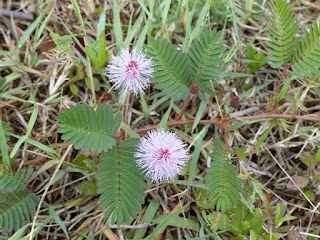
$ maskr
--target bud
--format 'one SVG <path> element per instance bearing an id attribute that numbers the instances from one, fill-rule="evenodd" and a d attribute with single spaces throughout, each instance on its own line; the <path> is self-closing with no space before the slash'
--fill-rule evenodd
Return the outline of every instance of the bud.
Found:
<path id="1" fill-rule="evenodd" d="M 112 95 L 110 93 L 106 92 L 104 92 L 101 97 L 100 97 L 98 101 L 99 103 L 103 103 L 109 100 L 112 100 Z"/>
<path id="2" fill-rule="evenodd" d="M 198 93 L 200 88 L 199 87 L 197 84 L 192 84 L 190 88 L 190 93 L 193 94 L 197 94 Z"/>
<path id="3" fill-rule="evenodd" d="M 231 100 L 230 102 L 230 106 L 236 109 L 237 108 L 238 108 L 240 102 L 240 98 L 238 96 L 234 96 Z"/>
<path id="4" fill-rule="evenodd" d="M 287 101 L 286 99 L 281 99 L 279 102 L 279 106 L 283 106 Z"/>

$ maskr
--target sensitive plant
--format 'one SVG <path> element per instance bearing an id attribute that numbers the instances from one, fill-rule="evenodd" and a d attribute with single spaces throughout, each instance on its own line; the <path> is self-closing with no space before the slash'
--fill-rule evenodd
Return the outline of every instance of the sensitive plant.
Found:
<path id="1" fill-rule="evenodd" d="M 162 129 L 158 131 L 153 130 L 153 131 L 148 132 L 148 134 L 142 138 L 136 153 L 135 154 L 136 161 L 139 168 L 143 170 L 146 178 L 151 178 L 153 182 L 161 182 L 164 180 L 171 180 L 181 172 L 181 168 L 186 164 L 189 159 L 189 154 L 186 148 L 186 143 L 181 141 L 176 133 L 168 131 Z"/>
<path id="2" fill-rule="evenodd" d="M 132 140 L 124 140 L 117 134 L 121 121 L 120 113 L 113 117 L 114 111 L 110 105 L 99 105 L 95 111 L 92 107 L 84 105 L 73 106 L 63 112 L 58 118 L 59 132 L 63 133 L 62 138 L 70 144 L 74 144 L 75 148 L 87 151 L 102 152 L 101 159 L 97 173 L 98 191 L 101 195 L 102 208 L 106 210 L 105 216 L 111 224 L 129 223 L 131 217 L 135 217 L 141 208 L 144 198 L 145 185 L 142 181 L 143 174 L 154 183 L 160 183 L 164 181 L 172 180 L 181 173 L 181 169 L 189 159 L 189 154 L 186 149 L 187 145 L 178 138 L 177 134 L 163 129 L 149 132 L 141 140 L 139 144 Z M 210 87 L 217 78 L 211 78 L 222 69 L 223 63 L 222 58 L 225 49 L 221 40 L 221 33 L 215 30 L 208 33 L 201 34 L 190 47 L 190 55 L 178 50 L 170 43 L 163 39 L 149 39 L 146 49 L 146 56 L 142 53 L 137 53 L 134 47 L 131 53 L 126 49 L 121 51 L 120 55 L 112 58 L 107 71 L 108 78 L 122 91 L 131 91 L 135 94 L 140 93 L 145 89 L 148 79 L 165 93 L 177 99 L 185 99 L 195 94 L 206 100 L 208 94 L 214 95 Z M 223 157 L 213 163 L 212 170 L 208 172 L 208 182 L 215 185 L 208 184 L 210 198 L 215 199 L 212 206 L 224 211 L 232 206 L 233 198 L 241 192 L 241 180 L 237 178 L 236 173 L 228 160 L 229 153 L 224 151 L 224 142 L 219 142 L 215 145 L 216 153 L 221 153 Z M 214 181 L 209 180 L 209 176 L 214 177 Z M 229 182 L 229 185 L 224 185 L 223 182 Z M 136 199 L 130 203 L 129 199 Z M 227 179 L 232 176 L 231 181 Z"/>
<path id="3" fill-rule="evenodd" d="M 131 52 L 127 49 L 122 49 L 120 54 L 117 56 L 113 56 L 111 61 L 107 68 L 107 74 L 109 81 L 115 84 L 114 88 L 117 89 L 121 88 L 121 92 L 133 91 L 134 95 L 138 95 L 138 93 L 144 93 L 144 89 L 147 87 L 153 72 L 154 72 L 152 60 L 147 58 L 143 52 L 137 52 L 137 48 L 133 48 Z"/>

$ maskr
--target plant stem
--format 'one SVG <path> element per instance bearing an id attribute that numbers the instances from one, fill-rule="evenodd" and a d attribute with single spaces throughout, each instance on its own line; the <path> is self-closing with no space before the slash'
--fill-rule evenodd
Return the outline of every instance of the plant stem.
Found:
<path id="1" fill-rule="evenodd" d="M 175 119 L 175 121 L 181 120 L 180 119 L 185 111 L 193 95 L 194 94 L 190 93 L 189 94 L 181 109 L 181 110 L 178 115 Z"/>
<path id="2" fill-rule="evenodd" d="M 33 20 L 34 19 L 32 14 L 30 14 L 22 12 L 10 10 L 0 9 L 0 16 L 5 16 L 10 17 L 12 16 L 13 18 L 29 20 Z"/>
<path id="3" fill-rule="evenodd" d="M 222 125 L 224 132 L 224 141 L 227 149 L 231 148 L 230 147 L 228 141 L 228 130 L 227 121 L 229 120 L 225 119 L 224 120 L 222 123 Z"/>
<path id="4" fill-rule="evenodd" d="M 227 122 L 231 122 L 245 120 L 252 120 L 268 118 L 276 118 L 295 119 L 299 119 L 313 121 L 320 121 L 320 116 L 312 115 L 295 115 L 285 114 L 269 113 L 266 113 L 262 114 L 254 115 L 250 116 L 246 116 L 237 118 L 233 118 L 227 119 Z M 184 121 L 178 120 L 179 121 L 173 120 L 171 120 L 167 122 L 167 127 L 175 126 L 193 124 L 195 120 L 188 120 Z M 201 120 L 200 119 L 199 124 L 222 124 L 223 119 L 217 118 L 219 119 L 209 120 Z M 149 126 L 143 128 L 135 129 L 134 130 L 136 133 L 150 131 L 148 130 L 156 129 L 159 125 L 158 124 Z"/>
<path id="5" fill-rule="evenodd" d="M 128 124 L 127 123 L 128 115 L 129 105 L 130 99 L 130 95 L 131 93 L 129 89 L 126 101 L 126 105 L 124 117 L 124 123 Z"/>
<path id="6" fill-rule="evenodd" d="M 274 100 L 273 109 L 272 107 L 271 113 L 273 113 L 277 112 L 277 98 L 279 94 L 281 89 L 281 85 L 283 81 L 284 76 L 286 72 L 290 67 L 290 64 L 286 63 L 283 66 L 283 70 L 279 81 L 278 82 L 276 93 Z"/>

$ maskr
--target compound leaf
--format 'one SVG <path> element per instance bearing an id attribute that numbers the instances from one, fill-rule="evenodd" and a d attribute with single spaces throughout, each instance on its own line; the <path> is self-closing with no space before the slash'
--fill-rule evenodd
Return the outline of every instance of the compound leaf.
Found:
<path id="1" fill-rule="evenodd" d="M 105 216 L 112 224 L 120 225 L 124 222 L 129 225 L 130 221 L 130 217 L 136 217 L 137 213 L 141 211 L 141 205 L 144 201 L 145 195 L 144 190 L 146 186 L 141 173 L 134 160 L 134 153 L 139 140 L 132 138 L 116 144 L 111 150 L 101 156 L 101 162 L 98 166 L 98 170 L 96 175 L 98 178 L 98 191 L 101 195 L 100 200 L 102 203 L 102 209 L 106 209 Z"/>
<path id="2" fill-rule="evenodd" d="M 236 176 L 239 174 L 236 172 L 235 167 L 231 162 L 229 158 L 229 152 L 226 147 L 224 143 L 219 139 L 214 139 L 214 150 L 210 155 L 212 158 L 211 166 L 208 170 L 208 172 L 205 178 L 207 185 L 209 188 L 207 192 L 208 197 L 212 202 L 213 206 L 216 206 L 217 211 L 221 209 L 222 212 L 224 212 L 232 206 L 240 196 L 240 194 L 243 191 L 241 186 L 242 180 Z"/>
<path id="3" fill-rule="evenodd" d="M 107 151 L 113 147 L 116 142 L 113 137 L 120 125 L 121 121 L 121 116 L 119 112 L 114 118 L 112 108 L 108 105 L 99 105 L 96 111 L 91 107 L 86 105 L 80 104 L 64 110 L 57 118 L 59 128 L 58 132 L 63 133 L 62 139 L 67 141 L 70 144 L 74 144 L 76 149 L 82 149 L 87 152 L 88 150 L 99 153 L 103 151 Z"/>
<path id="4" fill-rule="evenodd" d="M 209 94 L 213 94 L 210 88 L 210 84 L 209 80 L 211 80 L 221 71 L 221 67 L 224 63 L 221 58 L 226 49 L 223 45 L 225 42 L 220 40 L 221 36 L 221 32 L 217 32 L 216 30 L 211 31 L 206 31 L 202 34 L 192 43 L 190 51 L 188 54 L 191 60 L 192 72 L 192 80 L 199 85 L 201 90 L 203 90 Z"/>
<path id="5" fill-rule="evenodd" d="M 175 47 L 164 39 L 156 38 L 158 39 L 150 38 L 147 45 L 145 45 L 146 53 L 149 58 L 153 59 L 154 67 L 155 71 L 151 80 L 151 82 L 155 83 L 155 86 L 160 89 L 170 97 L 175 97 L 175 99 L 186 99 L 189 93 L 189 88 L 191 84 L 190 79 L 191 74 L 190 69 L 190 61 L 187 55 L 180 50 Z"/>
<path id="6" fill-rule="evenodd" d="M 320 21 L 314 22 L 314 24 L 310 26 L 309 32 L 305 30 L 304 38 L 301 39 L 295 52 L 292 59 L 291 65 L 294 72 L 298 77 L 302 78 L 306 76 L 312 79 L 313 75 L 320 76 L 320 70 L 319 72 L 320 64 Z"/>
<path id="7" fill-rule="evenodd" d="M 4 165 L 0 165 L 0 191 L 5 191 L 24 190 L 27 186 L 34 178 L 36 174 L 31 168 L 29 168 L 18 170 L 14 172 L 12 170 L 9 166 Z"/>
<path id="8" fill-rule="evenodd" d="M 271 0 L 269 4 L 269 9 L 271 13 L 271 16 L 269 16 L 267 21 L 269 34 L 267 35 L 269 39 L 266 43 L 268 46 L 268 52 L 272 54 L 269 58 L 271 62 L 272 67 L 277 68 L 281 67 L 285 63 L 289 63 L 291 59 L 298 39 L 293 39 L 297 33 L 299 29 L 298 23 L 295 16 L 291 10 L 289 3 L 285 0 Z"/>
<path id="9" fill-rule="evenodd" d="M 17 190 L 13 192 L 5 191 L 0 191 L 0 229 L 5 233 L 10 232 L 14 229 L 17 230 L 24 226 L 26 222 L 32 221 L 35 211 L 37 205 L 40 200 L 34 195 L 25 190 Z"/>

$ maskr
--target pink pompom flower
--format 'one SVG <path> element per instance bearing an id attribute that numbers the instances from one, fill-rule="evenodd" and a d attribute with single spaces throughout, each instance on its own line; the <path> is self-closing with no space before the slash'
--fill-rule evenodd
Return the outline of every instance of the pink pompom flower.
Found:
<path id="1" fill-rule="evenodd" d="M 107 71 L 106 75 L 108 76 L 110 82 L 115 83 L 115 89 L 121 88 L 121 92 L 132 91 L 136 96 L 139 92 L 143 93 L 144 89 L 148 86 L 149 80 L 154 72 L 152 60 L 147 58 L 143 52 L 137 52 L 137 48 L 133 48 L 130 54 L 128 49 L 122 49 L 119 56 L 113 56 L 110 63 L 107 67 Z"/>
<path id="2" fill-rule="evenodd" d="M 151 178 L 153 182 L 158 183 L 164 180 L 169 180 L 173 179 L 176 175 L 180 174 L 182 166 L 186 164 L 189 159 L 189 153 L 186 147 L 187 144 L 179 139 L 178 134 L 162 129 L 158 131 L 152 130 L 147 135 L 142 138 L 139 146 L 135 155 L 136 161 L 139 168 L 143 169 L 143 173 L 145 173 L 146 178 Z"/>

